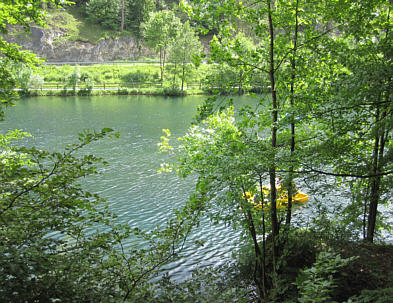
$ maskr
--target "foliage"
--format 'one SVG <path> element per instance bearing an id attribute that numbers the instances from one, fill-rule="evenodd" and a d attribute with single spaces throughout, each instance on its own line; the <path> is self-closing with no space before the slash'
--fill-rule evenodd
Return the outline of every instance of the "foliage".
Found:
<path id="1" fill-rule="evenodd" d="M 154 300 L 154 302 L 161 303 L 171 302 L 210 303 L 208 302 L 225 303 L 235 302 L 244 303 L 249 302 L 253 299 L 252 292 L 246 283 L 238 279 L 235 269 L 228 267 L 219 268 L 208 267 L 196 270 L 192 272 L 192 277 L 182 282 L 174 282 L 170 280 L 168 276 L 163 277 L 159 284 L 159 293 Z"/>
<path id="2" fill-rule="evenodd" d="M 31 68 L 21 63 L 14 65 L 13 75 L 14 75 L 17 84 L 20 89 L 22 94 L 27 95 L 29 94 L 29 90 L 32 89 L 36 89 L 42 87 L 42 86 L 44 82 L 43 78 L 39 75 L 33 72 Z"/>
<path id="3" fill-rule="evenodd" d="M 322 251 L 316 256 L 316 261 L 312 267 L 301 270 L 296 282 L 299 289 L 300 297 L 298 298 L 299 302 L 305 303 L 312 302 L 328 302 L 331 298 L 330 293 L 333 288 L 338 286 L 334 282 L 334 275 L 338 270 L 340 268 L 345 266 L 355 258 L 353 257 L 346 259 L 341 258 L 341 256 L 331 251 Z"/>
<path id="4" fill-rule="evenodd" d="M 3 36 L 0 36 L 0 54 L 2 57 L 0 61 L 0 82 L 2 89 L 0 93 L 0 120 L 3 116 L 3 107 L 12 104 L 16 99 L 17 94 L 13 89 L 15 85 L 15 81 L 12 76 L 11 64 L 15 62 L 30 63 L 37 63 L 38 61 L 32 53 L 25 51 L 21 51 L 18 45 L 9 43 L 4 40 Z M 7 0 L 2 2 L 0 6 L 0 33 L 4 35 L 8 34 L 8 26 L 18 24 L 22 26 L 27 32 L 31 22 L 35 22 L 38 25 L 44 25 L 44 12 L 39 9 L 41 6 L 41 1 L 36 0 L 32 1 L 26 6 L 24 1 L 11 1 Z M 52 3 L 58 5 L 60 1 L 54 0 L 49 0 L 48 3 Z M 67 4 L 68 0 L 62 3 Z"/>
<path id="5" fill-rule="evenodd" d="M 98 64 L 83 66 L 79 66 L 81 77 L 87 76 L 95 85 L 105 82 L 106 83 L 127 83 L 136 82 L 159 83 L 160 77 L 160 67 L 154 63 L 136 63 L 131 66 L 128 64 L 117 63 L 116 65 L 102 64 Z M 45 83 L 47 84 L 66 83 L 66 76 L 71 74 L 75 67 L 68 65 L 59 65 L 59 66 L 47 64 L 39 67 L 36 70 L 37 74 L 44 78 Z M 199 83 L 204 76 L 214 65 L 202 64 L 197 68 L 193 66 L 193 68 L 187 68 L 186 78 L 189 82 Z M 171 79 L 168 77 L 162 86 L 167 87 L 171 86 Z M 168 66 L 173 66 L 173 63 Z"/>
<path id="6" fill-rule="evenodd" d="M 163 94 L 166 96 L 185 96 L 186 94 L 187 93 L 183 90 L 181 90 L 177 88 L 163 88 Z"/>
<path id="7" fill-rule="evenodd" d="M 92 23 L 97 24 L 109 29 L 118 31 L 120 30 L 122 10 L 122 0 L 111 1 L 105 0 L 88 0 L 82 7 L 84 8 L 83 12 Z M 154 11 L 154 0 L 142 0 L 138 1 L 124 1 L 124 20 L 123 29 L 133 33 L 138 37 L 140 36 L 140 25 L 148 20 L 149 13 Z"/>
<path id="8" fill-rule="evenodd" d="M 257 216 L 240 203 L 245 215 L 244 225 L 248 227 L 255 246 L 256 268 L 261 265 L 254 282 L 259 286 L 259 299 L 275 298 L 279 292 L 280 266 L 288 235 L 291 229 L 293 181 L 296 177 L 311 178 L 322 183 L 329 175 L 339 183 L 348 182 L 362 184 L 366 181 L 364 203 L 355 202 L 352 206 L 357 212 L 348 210 L 348 221 L 356 221 L 362 213 L 367 223 L 367 241 L 373 241 L 377 219 L 377 206 L 389 197 L 392 170 L 390 166 L 391 150 L 390 137 L 392 132 L 390 111 L 392 95 L 390 76 L 391 63 L 391 5 L 383 1 L 364 2 L 308 1 L 280 1 L 268 0 L 255 3 L 231 0 L 213 1 L 196 0 L 181 3 L 191 16 L 219 29 L 211 44 L 211 55 L 213 60 L 232 72 L 230 82 L 237 78 L 247 85 L 253 82 L 255 75 L 265 74 L 260 77 L 270 96 L 267 105 L 254 110 L 246 108 L 239 111 L 243 113 L 233 125 L 243 136 L 233 136 L 232 141 L 225 137 L 216 137 L 208 132 L 198 132 L 199 137 L 187 142 L 186 154 L 180 159 L 181 167 L 189 163 L 201 179 L 209 177 L 215 181 L 209 183 L 209 197 L 214 199 L 226 192 L 233 201 L 241 201 L 241 191 L 249 201 L 257 191 L 252 185 L 260 182 L 260 187 L 268 174 L 270 186 L 270 197 L 269 221 L 265 222 L 264 212 L 258 215 L 258 220 L 262 217 L 263 227 L 257 224 Z M 273 246 L 271 253 L 273 274 L 273 287 L 270 293 L 266 293 L 264 254 L 255 238 L 265 235 L 266 227 L 270 230 Z M 285 220 L 276 206 L 277 196 L 276 178 L 279 172 L 284 172 L 284 184 L 288 189 L 288 204 Z M 202 113 L 202 120 L 220 106 L 207 102 Z M 225 176 L 226 180 L 219 174 L 225 171 L 221 160 L 225 158 L 229 171 Z M 221 134 L 226 128 L 210 126 L 211 132 Z M 325 195 L 329 195 L 332 189 L 319 184 Z M 240 148 L 229 151 L 227 146 L 222 146 L 224 142 Z M 242 32 L 249 33 L 250 39 L 238 34 Z M 244 166 L 237 165 L 237 157 L 241 158 Z M 220 155 L 222 159 L 214 156 L 213 151 Z M 191 132 L 197 129 L 194 125 Z"/>
<path id="9" fill-rule="evenodd" d="M 129 83 L 130 82 L 143 82 L 152 81 L 151 76 L 152 76 L 149 72 L 145 71 L 137 70 L 136 71 L 132 71 L 122 76 L 122 80 L 125 82 Z"/>
<path id="10" fill-rule="evenodd" d="M 84 79 L 83 86 L 79 89 L 78 94 L 79 95 L 84 96 L 88 96 L 92 95 L 92 93 L 94 86 L 93 82 L 89 79 L 86 79 L 85 81 Z"/>
<path id="11" fill-rule="evenodd" d="M 150 13 L 147 22 L 141 24 L 142 35 L 146 41 L 146 45 L 152 48 L 155 52 L 159 54 L 160 59 L 161 79 L 161 83 L 164 79 L 165 65 L 167 57 L 168 48 L 170 44 L 174 39 L 178 37 L 179 31 L 181 27 L 181 23 L 179 18 L 171 11 L 164 10 L 162 11 L 154 12 Z"/>
<path id="12" fill-rule="evenodd" d="M 126 9 L 125 28 L 128 29 L 128 28 L 133 32 L 139 37 L 141 36 L 140 29 L 141 24 L 147 21 L 149 17 L 149 13 L 154 11 L 155 1 L 153 0 L 140 0 L 138 1 L 126 1 Z"/>
<path id="13" fill-rule="evenodd" d="M 54 39 L 53 43 L 59 42 L 64 39 L 69 39 L 73 41 L 80 39 L 82 40 L 80 36 L 81 34 L 81 27 L 83 26 L 83 22 L 78 18 L 77 18 L 64 9 L 51 9 L 47 14 L 45 20 L 48 25 L 53 29 L 60 31 L 65 34 L 61 37 Z"/>
<path id="14" fill-rule="evenodd" d="M 183 246 L 188 233 L 198 215 L 199 207 L 194 203 L 192 208 L 187 207 L 177 212 L 177 217 L 168 219 L 167 227 L 147 233 L 139 229 L 131 230 L 125 226 L 118 226 L 114 223 L 116 218 L 107 209 L 103 200 L 97 195 L 84 191 L 79 183 L 81 179 L 97 173 L 97 165 L 106 163 L 101 159 L 89 154 L 76 157 L 73 153 L 80 153 L 83 147 L 112 133 L 112 129 L 104 129 L 100 132 L 85 132 L 79 135 L 79 143 L 67 146 L 64 152 L 50 153 L 33 148 L 17 147 L 12 146 L 12 141 L 23 138 L 26 134 L 16 131 L 0 137 L 2 170 L 0 176 L 2 186 L 0 192 L 1 246 L 0 269 L 1 283 L 0 292 L 5 301 L 15 302 L 59 300 L 63 302 L 90 301 L 108 302 L 120 298 L 127 298 L 143 292 L 148 282 L 161 266 L 174 257 Z M 144 248 L 131 247 L 126 249 L 123 244 L 129 236 L 137 237 L 144 244 Z"/>
<path id="15" fill-rule="evenodd" d="M 86 7 L 86 13 L 88 16 L 88 18 L 91 22 L 102 25 L 104 27 L 110 29 L 116 29 L 120 28 L 121 3 L 121 0 L 89 0 L 86 4 L 85 9 Z"/>
<path id="16" fill-rule="evenodd" d="M 390 288 L 386 288 L 374 290 L 364 290 L 360 296 L 355 296 L 350 298 L 346 303 L 390 303 L 393 296 L 393 288 L 389 287 Z"/>
<path id="17" fill-rule="evenodd" d="M 180 65 L 181 69 L 181 88 L 183 91 L 184 83 L 188 74 L 191 72 L 189 63 L 193 63 L 198 66 L 200 62 L 201 44 L 198 38 L 188 22 L 187 22 L 182 25 L 178 35 L 177 39 L 172 40 L 169 49 L 169 61 L 175 64 L 174 73 L 173 71 L 174 77 L 173 86 L 175 86 L 175 77 L 177 70 L 177 65 Z"/>
<path id="18" fill-rule="evenodd" d="M 224 63 L 225 64 L 220 64 L 213 66 L 208 72 L 207 76 L 203 80 L 204 86 L 206 90 L 212 93 L 219 94 L 234 94 L 238 83 L 237 78 L 237 73 L 231 67 Z"/>
<path id="19" fill-rule="evenodd" d="M 265 257 L 264 253 L 265 241 L 259 243 L 258 238 L 265 240 L 266 232 L 269 222 L 265 220 L 267 211 L 265 206 L 267 202 L 263 197 L 263 193 L 258 190 L 257 183 L 260 189 L 266 175 L 264 172 L 269 164 L 265 160 L 270 151 L 267 142 L 254 142 L 247 129 L 235 124 L 233 108 L 228 108 L 226 111 L 210 116 L 199 125 L 192 126 L 184 137 L 180 138 L 180 143 L 177 149 L 173 150 L 164 136 L 159 150 L 173 152 L 177 157 L 177 164 L 162 166 L 166 170 L 174 170 L 183 178 L 195 172 L 198 176 L 198 181 L 196 187 L 196 193 L 210 202 L 208 214 L 213 221 L 231 223 L 236 228 L 241 228 L 242 233 L 252 241 L 255 252 L 253 262 L 255 267 L 253 271 L 255 279 L 264 279 L 260 266 L 264 263 Z M 257 208 L 248 199 L 248 193 L 259 193 L 261 208 Z"/>
<path id="20" fill-rule="evenodd" d="M 65 34 L 60 37 L 54 39 L 54 43 L 61 40 L 82 41 L 96 44 L 99 40 L 120 37 L 118 36 L 123 35 L 118 32 L 118 28 L 112 30 L 91 21 L 87 16 L 85 6 L 81 5 L 82 6 L 70 6 L 60 9 L 49 9 L 46 19 L 46 23 L 52 28 L 62 31 Z"/>
<path id="21" fill-rule="evenodd" d="M 67 76 L 67 86 L 70 85 L 75 93 L 79 82 L 80 82 L 80 78 L 81 76 L 79 72 L 79 69 L 76 65 L 73 72 Z"/>
<path id="22" fill-rule="evenodd" d="M 96 165 L 104 161 L 91 155 L 76 158 L 72 155 L 84 146 L 109 134 L 111 130 L 105 129 L 98 133 L 86 133 L 80 135 L 80 143 L 66 147 L 65 153 L 50 153 L 32 148 L 16 147 L 11 146 L 13 141 L 22 139 L 27 134 L 15 131 L 1 137 L 1 161 L 3 165 L 0 175 L 2 185 L 0 195 L 1 240 L 1 295 L 4 300 L 21 302 L 37 300 L 41 302 L 55 300 L 91 300 L 106 297 L 110 299 L 113 287 L 111 275 L 118 275 L 119 267 L 116 268 L 114 245 L 123 239 L 125 234 L 112 225 L 113 216 L 104 209 L 99 211 L 96 207 L 103 202 L 98 196 L 82 190 L 81 186 L 77 184 L 78 180 L 96 172 Z M 108 232 L 94 232 L 98 224 L 107 226 Z M 86 233 L 86 228 L 90 228 L 90 233 Z"/>
<path id="23" fill-rule="evenodd" d="M 171 40 L 177 37 L 178 31 L 180 27 L 180 20 L 176 17 L 172 11 L 163 10 L 165 11 L 150 13 L 149 18 L 147 22 L 142 24 L 143 34 L 148 46 L 152 48 L 157 52 L 158 52 L 162 49 L 166 48 Z"/>

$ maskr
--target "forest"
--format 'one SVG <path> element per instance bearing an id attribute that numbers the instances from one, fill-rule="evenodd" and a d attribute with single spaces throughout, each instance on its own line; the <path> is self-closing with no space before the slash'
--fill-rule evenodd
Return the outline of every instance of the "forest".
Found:
<path id="1" fill-rule="evenodd" d="M 89 0 L 75 2 L 90 21 L 104 27 L 139 37 L 158 57 L 160 82 L 166 78 L 167 55 L 171 53 L 183 79 L 189 63 L 200 65 L 208 60 L 220 76 L 229 72 L 234 77 L 220 77 L 220 89 L 213 83 L 188 132 L 174 141 L 166 128 L 158 144 L 160 152 L 168 154 L 168 161 L 161 164 L 160 172 L 175 174 L 180 178 L 195 178 L 195 185 L 183 207 L 169 214 L 165 225 L 147 231 L 116 223 L 116 216 L 100 196 L 83 188 L 81 179 L 99 173 L 99 168 L 108 164 L 105 159 L 83 152 L 86 146 L 102 140 L 115 140 L 119 133 L 109 128 L 95 131 L 81 130 L 77 143 L 68 146 L 62 151 L 51 152 L 17 143 L 30 134 L 16 130 L 0 135 L 0 295 L 3 302 L 365 302 L 391 302 L 393 298 L 393 251 L 391 230 L 393 174 L 393 65 L 392 2 L 385 0 L 262 0 L 124 1 Z M 15 76 L 15 63 L 34 69 L 41 63 L 35 56 L 4 39 L 11 25 L 19 25 L 28 30 L 32 22 L 44 26 L 46 9 L 72 5 L 66 1 L 6 0 L 0 4 L 1 31 L 0 44 L 0 80 L 1 118 L 5 115 L 4 108 L 18 102 L 18 81 Z M 241 248 L 226 265 L 197 268 L 186 281 L 175 281 L 161 269 L 180 254 L 194 228 L 199 225 L 203 217 L 209 217 L 213 224 L 226 224 L 240 231 Z M 307 193 L 319 207 L 319 213 L 304 224 L 293 221 L 295 213 L 301 210 L 296 199 L 300 188 L 307 188 Z M 247 93 L 255 99 L 254 106 L 237 107 L 230 96 Z M 211 36 L 209 52 L 201 52 L 199 38 Z M 123 245 L 130 236 L 139 239 L 143 245 L 129 248 Z M 347 200 L 332 213 L 328 205 L 340 198 Z M 255 82 L 264 87 L 263 91 L 253 91 Z"/>

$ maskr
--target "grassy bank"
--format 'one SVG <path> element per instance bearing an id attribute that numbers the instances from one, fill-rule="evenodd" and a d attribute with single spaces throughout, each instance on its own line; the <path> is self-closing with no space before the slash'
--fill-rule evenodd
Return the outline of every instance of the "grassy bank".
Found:
<path id="1" fill-rule="evenodd" d="M 27 93 L 21 93 L 21 95 L 26 96 L 34 97 L 39 96 L 91 96 L 114 95 L 145 95 L 168 96 L 175 96 L 198 95 L 207 94 L 203 89 L 195 88 L 184 90 L 168 88 L 147 88 L 129 89 L 125 88 L 119 89 L 114 89 L 96 90 L 88 91 L 82 88 L 75 91 L 70 89 L 64 90 L 41 90 L 39 89 L 35 90 L 31 90 Z"/>
<path id="2" fill-rule="evenodd" d="M 160 66 L 156 63 L 115 63 L 111 64 L 98 64 L 81 66 L 61 65 L 42 65 L 34 72 L 42 81 L 37 85 L 29 89 L 29 93 L 33 95 L 64 95 L 70 89 L 79 91 L 88 88 L 92 95 L 99 94 L 166 94 L 177 91 L 181 89 L 181 70 L 170 64 L 166 65 L 166 75 L 162 84 L 160 77 Z M 183 85 L 185 89 L 183 94 L 201 93 L 206 81 L 206 76 L 209 72 L 210 66 L 205 64 L 197 68 L 191 65 L 187 65 L 187 73 Z"/>

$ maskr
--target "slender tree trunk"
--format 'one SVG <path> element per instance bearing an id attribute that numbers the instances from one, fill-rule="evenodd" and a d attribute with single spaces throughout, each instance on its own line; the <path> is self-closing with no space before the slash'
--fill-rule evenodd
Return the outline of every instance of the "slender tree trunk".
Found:
<path id="1" fill-rule="evenodd" d="M 165 72 L 166 56 L 166 48 L 163 49 L 163 53 L 162 68 L 162 84 L 165 76 L 165 74 L 164 76 Z"/>
<path id="2" fill-rule="evenodd" d="M 183 44 L 183 50 L 182 67 L 182 73 L 181 88 L 182 92 L 184 89 L 184 82 L 185 74 L 186 58 L 186 49 Z M 185 45 L 185 40 L 184 43 Z"/>
<path id="3" fill-rule="evenodd" d="M 175 63 L 174 66 L 174 70 L 173 81 L 173 85 L 172 86 L 174 90 L 176 83 L 176 77 L 177 67 L 177 63 Z"/>
<path id="4" fill-rule="evenodd" d="M 162 57 L 162 51 L 161 47 L 159 52 L 160 60 L 160 75 L 161 87 L 163 83 L 163 72 Z"/>
<path id="5" fill-rule="evenodd" d="M 382 129 L 377 130 L 374 140 L 373 161 L 373 169 L 372 171 L 376 176 L 371 179 L 371 185 L 370 204 L 368 218 L 368 222 L 366 242 L 367 241 L 372 243 L 374 239 L 376 220 L 377 214 L 377 210 L 380 197 L 380 190 L 381 176 L 377 176 L 381 172 L 385 145 L 385 124 L 383 121 L 382 125 Z M 379 108 L 377 108 L 375 117 L 376 123 L 380 123 L 382 121 L 386 118 L 386 109 L 380 116 Z"/>
<path id="6" fill-rule="evenodd" d="M 363 240 L 365 240 L 367 236 L 366 225 L 367 227 L 367 215 L 368 205 L 367 200 L 369 196 L 370 186 L 370 185 L 367 181 L 366 186 L 367 184 L 367 190 L 365 196 L 364 194 L 363 217 L 362 225 L 363 233 Z"/>
<path id="7" fill-rule="evenodd" d="M 278 110 L 277 97 L 275 85 L 274 46 L 274 31 L 272 19 L 271 4 L 271 0 L 267 0 L 268 10 L 269 33 L 270 37 L 270 53 L 269 64 L 270 62 L 269 74 L 271 90 L 272 104 L 272 114 L 273 118 L 272 133 L 272 138 L 271 145 L 274 150 L 277 146 L 277 132 Z M 270 210 L 272 230 L 273 252 L 273 272 L 274 276 L 273 280 L 276 287 L 277 286 L 276 275 L 279 248 L 278 243 L 279 227 L 279 223 L 277 217 L 277 212 L 276 205 L 277 201 L 276 178 L 276 168 L 275 159 L 273 159 L 273 163 L 269 170 L 270 184 L 271 206 Z"/>
<path id="8" fill-rule="evenodd" d="M 257 237 L 257 232 L 255 226 L 253 217 L 248 205 L 246 205 L 243 213 L 245 217 L 249 231 L 250 232 L 254 247 L 255 258 L 253 278 L 255 283 L 257 287 L 257 291 L 259 299 L 266 298 L 265 279 L 265 271 L 264 256 L 259 245 Z M 246 191 L 243 187 L 243 196 L 246 196 Z M 248 201 L 244 202 L 248 204 Z"/>
<path id="9" fill-rule="evenodd" d="M 124 29 L 124 25 L 125 13 L 125 0 L 122 0 L 121 5 L 122 5 L 121 10 L 121 31 L 125 30 Z"/>
<path id="10" fill-rule="evenodd" d="M 265 300 L 267 298 L 266 283 L 266 232 L 265 211 L 265 199 L 263 191 L 263 186 L 262 175 L 259 175 L 260 194 L 261 198 L 262 216 L 262 241 L 263 239 L 262 246 L 262 266 L 263 292 Z"/>
<path id="11" fill-rule="evenodd" d="M 238 93 L 240 96 L 243 92 L 243 70 L 241 70 L 239 74 L 239 84 Z"/>
<path id="12" fill-rule="evenodd" d="M 381 115 L 379 106 L 377 105 L 375 120 L 376 124 L 381 124 L 376 132 L 376 135 L 374 139 L 373 164 L 373 172 L 376 176 L 372 178 L 371 183 L 371 187 L 370 204 L 368 218 L 367 234 L 366 241 L 373 243 L 374 238 L 375 228 L 376 223 L 377 211 L 380 196 L 380 185 L 382 177 L 377 175 L 380 173 L 383 168 L 384 156 L 384 150 L 386 141 L 388 137 L 388 132 L 385 136 L 386 124 L 385 119 L 387 115 L 387 108 L 385 107 Z M 389 35 L 390 31 L 389 23 L 390 17 L 390 6 L 389 8 L 386 23 L 387 25 L 385 33 L 385 39 L 387 39 Z M 390 95 L 386 95 L 386 104 L 388 104 L 389 96 Z"/>
<path id="13" fill-rule="evenodd" d="M 294 104 L 295 102 L 294 97 L 294 89 L 296 74 L 296 55 L 297 51 L 298 29 L 298 12 L 299 0 L 296 0 L 295 14 L 295 18 L 294 45 L 292 54 L 291 65 L 291 88 L 290 97 L 291 119 L 291 159 L 293 155 L 295 150 L 295 129 L 294 108 Z M 288 230 L 290 225 L 292 213 L 292 203 L 294 191 L 293 184 L 293 176 L 294 166 L 291 164 L 290 168 L 288 190 L 288 202 L 286 218 L 286 229 Z"/>
<path id="14" fill-rule="evenodd" d="M 379 197 L 379 193 L 380 177 L 377 176 L 372 178 L 371 183 L 371 190 L 370 203 L 368 217 L 368 221 L 367 234 L 366 241 L 373 243 L 375 228 L 376 220 L 378 203 Z M 379 139 L 377 136 L 375 139 L 374 148 L 373 159 L 374 157 L 373 174 L 377 174 L 379 170 L 378 167 L 378 155 L 379 143 Z"/>
<path id="15" fill-rule="evenodd" d="M 252 216 L 250 210 L 247 210 L 246 215 L 248 223 L 249 231 L 251 235 L 253 241 L 254 247 L 255 256 L 254 273 L 254 281 L 257 287 L 258 296 L 259 298 L 263 298 L 265 297 L 264 274 L 264 269 L 262 263 L 263 255 L 262 257 L 262 252 L 258 243 L 257 239 L 257 235 L 255 227 Z"/>
<path id="16" fill-rule="evenodd" d="M 184 89 L 184 85 L 185 69 L 185 63 L 183 60 L 182 71 L 182 75 L 181 88 L 182 92 Z"/>

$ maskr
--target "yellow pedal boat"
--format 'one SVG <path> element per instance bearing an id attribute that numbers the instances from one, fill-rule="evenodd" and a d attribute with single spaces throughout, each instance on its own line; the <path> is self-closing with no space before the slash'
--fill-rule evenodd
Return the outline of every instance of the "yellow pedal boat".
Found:
<path id="1" fill-rule="evenodd" d="M 297 203 L 304 203 L 308 201 L 309 197 L 308 195 L 304 193 L 299 190 L 298 190 L 295 195 L 292 196 L 292 200 Z M 282 203 L 288 203 L 288 197 L 286 196 L 283 197 L 281 196 L 276 200 Z"/>
<path id="2" fill-rule="evenodd" d="M 278 186 L 278 192 L 279 198 L 278 196 L 276 207 L 279 209 L 286 208 L 288 203 L 288 197 L 286 192 L 281 192 L 280 190 L 280 186 Z M 304 203 L 308 201 L 309 197 L 310 196 L 298 190 L 295 195 L 292 196 L 292 199 L 293 203 Z M 247 192 L 245 196 L 248 202 L 249 202 L 253 204 L 258 208 L 262 208 L 262 205 L 258 202 L 260 201 L 255 201 L 255 195 L 253 195 L 249 192 Z M 269 186 L 264 186 L 263 189 L 262 187 L 264 195 L 268 198 L 269 198 L 270 190 Z M 267 198 L 265 210 L 269 209 L 270 203 Z"/>

